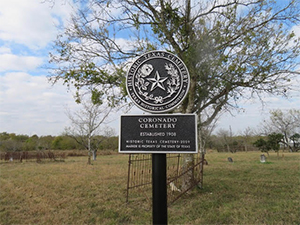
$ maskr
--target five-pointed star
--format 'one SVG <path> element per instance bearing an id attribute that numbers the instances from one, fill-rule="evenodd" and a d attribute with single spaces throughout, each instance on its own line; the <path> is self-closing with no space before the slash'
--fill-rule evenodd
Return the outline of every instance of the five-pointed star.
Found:
<path id="1" fill-rule="evenodd" d="M 149 91 L 151 91 L 158 87 L 162 89 L 163 90 L 165 90 L 165 88 L 163 84 L 163 83 L 167 78 L 168 77 L 162 78 L 161 78 L 158 72 L 157 70 L 154 78 L 148 78 L 146 79 L 152 82 L 151 90 Z"/>

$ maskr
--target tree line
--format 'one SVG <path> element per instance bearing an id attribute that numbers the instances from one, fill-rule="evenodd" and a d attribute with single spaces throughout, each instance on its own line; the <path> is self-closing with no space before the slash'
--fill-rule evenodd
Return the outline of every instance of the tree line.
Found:
<path id="1" fill-rule="evenodd" d="M 234 136 L 231 131 L 231 128 L 229 131 L 222 129 L 217 132 L 217 135 L 213 136 L 208 139 L 208 144 L 213 143 L 218 151 L 225 151 L 229 152 L 242 151 L 247 151 L 253 149 L 257 149 L 267 153 L 273 149 L 276 153 L 281 149 L 285 149 L 291 152 L 295 152 L 300 150 L 300 109 L 291 109 L 285 110 L 277 109 L 269 111 L 270 115 L 269 118 L 263 121 L 262 122 L 260 127 L 255 130 L 250 128 L 246 128 L 242 134 L 238 136 Z"/>
<path id="2" fill-rule="evenodd" d="M 279 150 L 287 151 L 292 152 L 298 152 L 300 149 L 300 134 L 296 133 L 291 136 L 287 144 L 284 140 L 284 135 L 280 133 L 276 133 L 274 132 L 267 135 L 259 135 L 255 134 L 251 135 L 242 135 L 230 136 L 228 131 L 222 130 L 215 135 L 210 136 L 207 141 L 207 149 L 212 149 L 218 152 L 229 152 L 233 153 L 238 152 L 259 151 L 269 153 L 269 151 L 274 151 L 278 153 Z"/>
<path id="3" fill-rule="evenodd" d="M 296 152 L 300 150 L 300 135 L 296 133 L 290 137 L 289 141 L 290 141 L 289 145 L 285 144 L 283 134 L 273 132 L 267 135 L 259 135 L 252 132 L 251 133 L 248 127 L 243 134 L 235 135 L 231 135 L 229 131 L 221 129 L 216 134 L 210 135 L 207 139 L 206 149 L 216 150 L 218 152 L 229 152 L 233 153 L 238 152 L 259 151 L 266 152 L 273 151 L 278 152 L 279 149 Z M 55 150 L 86 150 L 85 146 L 77 142 L 74 138 L 67 135 L 51 136 L 52 135 L 43 136 L 31 135 L 33 136 L 3 132 L 0 135 L 0 151 L 5 152 L 32 151 Z M 96 136 L 94 144 L 96 145 L 102 138 L 102 142 L 97 146 L 93 147 L 99 151 L 104 150 L 108 150 L 117 151 L 118 147 L 118 137 L 116 136 L 109 137 L 101 136 Z"/>
<path id="4" fill-rule="evenodd" d="M 27 151 L 32 151 L 55 150 L 85 150 L 85 148 L 82 144 L 78 143 L 75 139 L 67 135 L 52 136 L 50 135 L 43 136 L 33 135 L 32 136 L 12 133 L 2 132 L 0 135 L 0 151 L 4 152 Z M 118 150 L 118 137 L 114 136 L 108 137 L 99 135 L 95 137 L 95 140 L 102 140 L 97 147 L 98 150 Z"/>
<path id="5" fill-rule="evenodd" d="M 66 128 L 63 135 L 55 136 L 20 135 L 4 132 L 0 134 L 0 151 L 7 151 L 11 152 L 20 151 L 45 150 L 88 150 L 90 163 L 91 153 L 93 153 L 93 159 L 96 160 L 96 154 L 98 150 L 118 150 L 118 137 L 114 135 L 114 130 L 108 127 L 101 129 L 104 134 L 100 135 L 100 126 L 108 116 L 109 112 L 104 112 L 99 105 L 90 103 L 82 103 L 84 108 L 79 111 L 74 113 L 69 112 L 68 116 L 71 121 L 71 126 Z M 292 152 L 300 151 L 300 109 L 293 109 L 285 110 L 277 109 L 270 111 L 269 119 L 264 120 L 259 128 L 255 129 L 248 127 L 238 135 L 234 135 L 231 130 L 219 129 L 214 135 L 212 132 L 213 128 L 201 132 L 200 137 L 205 140 L 205 149 L 213 149 L 219 152 L 229 152 L 261 150 L 263 152 L 267 152 L 273 150 L 277 152 L 281 149 L 286 149 Z"/>

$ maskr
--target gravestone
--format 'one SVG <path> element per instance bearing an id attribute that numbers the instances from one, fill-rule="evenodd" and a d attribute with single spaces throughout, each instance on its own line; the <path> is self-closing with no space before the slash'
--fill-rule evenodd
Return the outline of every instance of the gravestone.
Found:
<path id="1" fill-rule="evenodd" d="M 266 157 L 263 153 L 260 157 L 260 161 L 261 163 L 265 163 L 266 161 Z"/>

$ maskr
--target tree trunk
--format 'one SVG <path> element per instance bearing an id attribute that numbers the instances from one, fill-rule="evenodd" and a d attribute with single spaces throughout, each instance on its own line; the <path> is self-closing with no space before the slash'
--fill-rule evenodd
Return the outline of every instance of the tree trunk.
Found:
<path id="1" fill-rule="evenodd" d="M 201 158 L 200 168 L 200 172 L 199 176 L 200 182 L 198 183 L 198 187 L 202 189 L 203 187 L 203 183 L 204 165 L 204 160 L 206 152 L 205 148 L 206 142 L 206 136 L 204 134 L 202 128 L 198 129 L 198 136 L 199 150 Z M 201 118 L 202 117 L 198 116 L 198 123 L 200 123 Z"/>
<path id="2" fill-rule="evenodd" d="M 95 150 L 92 151 L 93 157 L 93 161 L 96 161 L 97 153 L 97 151 Z"/>
<path id="3" fill-rule="evenodd" d="M 91 165 L 91 151 L 88 151 L 88 163 L 86 164 Z"/>
<path id="4" fill-rule="evenodd" d="M 182 191 L 186 191 L 195 183 L 194 176 L 194 154 L 183 154 L 183 168 L 182 166 L 183 173 L 186 173 L 183 175 L 182 184 Z"/>
<path id="5" fill-rule="evenodd" d="M 247 144 L 244 145 L 245 151 L 246 152 L 248 152 L 248 148 Z"/>
<path id="6" fill-rule="evenodd" d="M 204 166 L 205 154 L 204 152 L 200 152 L 201 156 L 200 171 L 200 175 L 199 173 L 200 182 L 198 183 L 198 187 L 202 189 L 203 187 L 203 182 Z"/>
<path id="7" fill-rule="evenodd" d="M 91 142 L 90 144 L 91 140 L 91 138 L 92 137 L 88 136 L 88 163 L 90 166 L 91 162 Z"/>

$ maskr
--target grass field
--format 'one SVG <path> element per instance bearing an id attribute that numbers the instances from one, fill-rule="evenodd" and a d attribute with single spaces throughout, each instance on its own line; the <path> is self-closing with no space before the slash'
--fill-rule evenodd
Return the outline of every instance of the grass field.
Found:
<path id="1" fill-rule="evenodd" d="M 0 224 L 130 224 L 152 224 L 152 212 L 147 202 L 141 201 L 135 201 L 125 202 L 126 191 L 128 155 L 102 155 L 91 165 L 87 165 L 87 157 L 68 157 L 65 162 L 46 162 L 42 163 L 30 162 L 6 162 L 0 161 Z M 169 224 L 300 224 L 300 153 L 284 153 L 285 156 L 278 159 L 276 153 L 271 153 L 266 163 L 262 164 L 259 160 L 260 152 L 249 152 L 247 153 L 207 153 L 206 158 L 209 164 L 204 168 L 204 188 L 201 190 L 197 188 L 181 198 L 168 208 L 168 217 Z M 226 157 L 232 157 L 235 163 L 229 163 Z"/>

